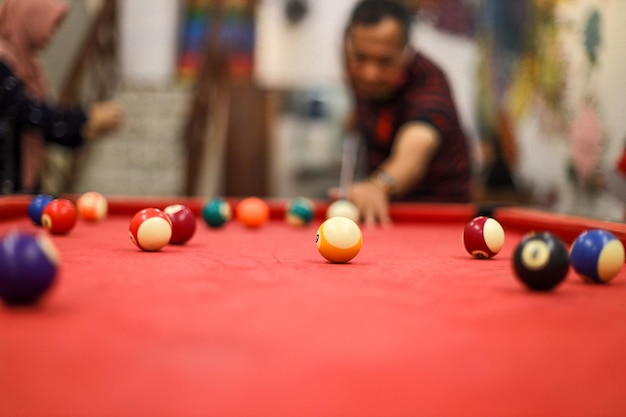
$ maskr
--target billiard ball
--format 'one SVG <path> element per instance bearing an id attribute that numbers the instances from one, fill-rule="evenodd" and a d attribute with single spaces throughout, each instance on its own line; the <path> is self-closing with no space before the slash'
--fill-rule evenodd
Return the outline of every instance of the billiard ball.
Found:
<path id="1" fill-rule="evenodd" d="M 270 212 L 268 204 L 262 199 L 255 197 L 248 197 L 239 202 L 236 207 L 236 217 L 243 225 L 249 228 L 257 228 L 262 226 L 269 220 Z"/>
<path id="2" fill-rule="evenodd" d="M 75 204 L 70 200 L 63 198 L 57 198 L 52 201 L 44 208 L 41 219 L 43 228 L 52 234 L 66 234 L 76 225 L 78 215 Z"/>
<path id="3" fill-rule="evenodd" d="M 108 209 L 108 203 L 105 197 L 101 194 L 97 192 L 86 192 L 79 197 L 76 204 L 80 217 L 85 220 L 94 222 L 102 220 L 107 215 Z"/>
<path id="4" fill-rule="evenodd" d="M 348 200 L 340 199 L 330 204 L 327 209 L 326 214 L 327 219 L 334 217 L 347 217 L 353 221 L 358 223 L 360 219 L 360 214 L 358 209 L 355 204 Z"/>
<path id="5" fill-rule="evenodd" d="M 359 253 L 362 245 L 362 233 L 357 223 L 348 218 L 339 216 L 325 220 L 320 226 L 317 231 L 315 239 L 318 250 L 323 257 L 332 263 L 345 263 L 351 260 Z"/>
<path id="6" fill-rule="evenodd" d="M 56 280 L 58 268 L 58 252 L 50 238 L 42 233 L 34 234 L 18 231 L 10 231 L 0 239 L 0 298 L 8 305 L 17 305 L 32 304 L 38 301 L 51 287 Z"/>
<path id="7" fill-rule="evenodd" d="M 517 279 L 531 290 L 544 291 L 548 291 L 553 289 L 565 279 L 569 270 L 569 260 L 567 247 L 558 237 L 548 232 L 541 232 L 537 233 L 532 233 L 524 236 L 515 249 L 513 256 L 513 266 Z"/>
<path id="8" fill-rule="evenodd" d="M 53 196 L 46 194 L 39 194 L 34 197 L 31 201 L 28 206 L 27 211 L 29 217 L 35 225 L 40 226 L 42 225 L 41 221 L 41 217 L 44 209 L 47 204 L 54 200 Z"/>
<path id="9" fill-rule="evenodd" d="M 202 212 L 202 218 L 209 227 L 218 228 L 222 226 L 230 220 L 232 216 L 232 210 L 230 204 L 221 198 L 215 197 L 207 201 L 203 207 Z"/>
<path id="10" fill-rule="evenodd" d="M 487 259 L 496 255 L 503 247 L 505 240 L 505 233 L 500 223 L 496 220 L 490 217 L 482 216 L 478 216 L 467 223 L 464 229 L 462 237 L 465 248 L 472 257 L 480 259 Z"/>
<path id="11" fill-rule="evenodd" d="M 307 226 L 312 220 L 315 213 L 315 203 L 310 199 L 303 197 L 298 197 L 288 201 L 286 206 L 285 215 L 285 219 L 288 224 L 298 227 Z"/>
<path id="12" fill-rule="evenodd" d="M 158 251 L 169 243 L 172 233 L 172 223 L 169 216 L 162 210 L 155 208 L 146 208 L 136 213 L 131 220 L 129 228 L 130 238 L 133 243 L 140 249 L 144 251 Z"/>
<path id="13" fill-rule="evenodd" d="M 163 211 L 169 216 L 172 223 L 172 234 L 169 243 L 174 244 L 183 244 L 190 240 L 193 236 L 196 230 L 196 219 L 191 209 L 184 205 L 178 204 L 168 206 Z"/>
<path id="14" fill-rule="evenodd" d="M 594 229 L 583 232 L 576 238 L 569 251 L 570 263 L 575 272 L 584 280 L 591 283 L 606 283 L 614 279 L 621 270 L 624 264 L 625 256 L 624 247 L 621 241 L 612 233 L 601 229 Z"/>

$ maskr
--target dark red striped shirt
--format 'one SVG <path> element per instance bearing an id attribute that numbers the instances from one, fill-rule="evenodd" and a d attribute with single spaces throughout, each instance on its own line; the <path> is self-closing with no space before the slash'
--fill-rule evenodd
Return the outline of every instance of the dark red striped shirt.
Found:
<path id="1" fill-rule="evenodd" d="M 413 51 L 413 56 L 406 70 L 406 76 L 399 90 L 390 98 L 383 102 L 376 102 L 357 99 L 356 106 L 357 126 L 366 144 L 368 152 L 369 168 L 373 171 L 389 156 L 397 133 L 405 123 L 419 121 L 432 125 L 440 133 L 440 145 L 430 163 L 425 175 L 402 199 L 411 201 L 440 202 L 469 202 L 471 198 L 470 189 L 470 161 L 467 141 L 459 122 L 457 113 L 446 77 L 439 67 L 423 55 Z"/>

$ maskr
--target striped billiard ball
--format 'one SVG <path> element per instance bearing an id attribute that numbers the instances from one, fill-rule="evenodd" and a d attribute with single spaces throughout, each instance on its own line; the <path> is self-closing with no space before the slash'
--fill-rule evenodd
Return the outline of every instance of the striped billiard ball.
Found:
<path id="1" fill-rule="evenodd" d="M 297 197 L 288 201 L 285 210 L 285 219 L 288 224 L 298 227 L 306 226 L 313 220 L 315 212 L 315 205 L 313 201 L 304 197 Z"/>
<path id="2" fill-rule="evenodd" d="M 158 251 L 169 243 L 172 233 L 172 223 L 169 216 L 162 210 L 155 208 L 146 208 L 136 213 L 132 219 L 129 228 L 130 239 L 138 248 L 144 251 Z"/>
<path id="3" fill-rule="evenodd" d="M 346 263 L 355 257 L 360 251 L 362 244 L 362 233 L 357 223 L 350 219 L 345 217 L 333 217 L 323 222 L 318 229 L 315 238 L 318 250 L 323 257 L 332 263 Z"/>
<path id="4" fill-rule="evenodd" d="M 217 228 L 221 227 L 232 219 L 232 210 L 230 204 L 220 197 L 215 197 L 207 200 L 202 209 L 202 218 L 209 227 L 213 228 Z"/>
<path id="5" fill-rule="evenodd" d="M 76 204 L 80 217 L 84 220 L 92 222 L 100 221 L 106 217 L 108 210 L 108 201 L 103 195 L 97 192 L 91 191 L 82 194 L 77 200 Z"/>
<path id="6" fill-rule="evenodd" d="M 593 229 L 581 233 L 572 244 L 569 254 L 570 258 L 570 263 L 575 272 L 584 280 L 591 283 L 607 283 L 616 277 L 623 267 L 625 259 L 624 247 L 621 241 L 612 233 L 601 229 Z"/>
<path id="7" fill-rule="evenodd" d="M 496 220 L 492 218 L 484 216 L 478 216 L 467 223 L 464 229 L 462 238 L 466 250 L 472 257 L 480 259 L 487 259 L 496 255 L 503 247 L 505 240 L 505 233 L 500 223 Z"/>

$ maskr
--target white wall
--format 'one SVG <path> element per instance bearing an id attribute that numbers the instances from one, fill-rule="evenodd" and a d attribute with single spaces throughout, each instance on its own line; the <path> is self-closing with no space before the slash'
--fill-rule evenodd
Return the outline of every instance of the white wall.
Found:
<path id="1" fill-rule="evenodd" d="M 124 81 L 135 84 L 167 84 L 171 82 L 175 72 L 179 17 L 179 2 L 174 0 L 120 0 L 120 35 L 121 45 L 120 49 L 121 74 Z"/>
<path id="2" fill-rule="evenodd" d="M 626 2 L 619 0 L 609 0 L 602 2 L 590 0 L 581 0 L 574 2 L 563 2 L 559 8 L 558 15 L 562 24 L 560 37 L 567 76 L 567 84 L 565 88 L 565 107 L 568 114 L 568 122 L 572 124 L 576 115 L 585 103 L 585 98 L 590 96 L 594 98 L 603 136 L 600 169 L 604 172 L 613 168 L 623 149 L 626 137 L 626 84 L 623 79 L 626 73 Z M 578 187 L 567 177 L 567 167 L 572 162 L 571 140 L 574 131 L 551 132 L 541 124 L 541 109 L 529 112 L 517 126 L 520 151 L 519 178 L 534 189 L 535 196 L 549 208 L 562 212 L 604 218 L 622 219 L 624 204 L 605 190 L 591 195 Z M 601 29 L 602 45 L 599 52 L 597 65 L 592 67 L 585 56 L 583 44 L 585 23 L 589 12 L 595 7 L 602 12 Z M 559 195 L 554 201 L 553 195 Z"/>
<path id="3" fill-rule="evenodd" d="M 296 25 L 290 25 L 285 18 L 284 8 L 285 0 L 265 0 L 260 2 L 257 14 L 257 33 L 255 57 L 255 77 L 261 85 L 277 88 L 310 88 L 316 85 L 330 85 L 340 83 L 342 78 L 340 59 L 341 36 L 347 19 L 355 0 L 317 0 L 308 2 L 309 11 L 306 17 Z"/>
<path id="4" fill-rule="evenodd" d="M 412 42 L 418 49 L 441 67 L 448 77 L 459 116 L 465 132 L 472 146 L 478 149 L 478 129 L 476 115 L 476 71 L 478 63 L 478 50 L 476 42 L 468 38 L 443 33 L 427 23 L 420 23 L 416 25 L 412 38 Z M 481 156 L 475 148 L 475 154 L 477 169 L 481 162 Z"/>

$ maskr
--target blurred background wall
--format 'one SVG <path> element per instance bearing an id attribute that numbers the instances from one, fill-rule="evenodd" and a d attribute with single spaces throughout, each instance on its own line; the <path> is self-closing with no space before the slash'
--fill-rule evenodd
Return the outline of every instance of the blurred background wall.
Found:
<path id="1" fill-rule="evenodd" d="M 342 118 L 351 103 L 344 87 L 339 48 L 344 22 L 355 0 L 294 1 L 290 0 L 228 1 L 118 0 L 118 57 L 120 82 L 114 97 L 126 108 L 126 124 L 122 131 L 93 145 L 87 152 L 74 191 L 97 189 L 110 194 L 192 194 L 204 196 L 221 193 L 278 196 L 305 195 L 320 198 L 338 181 Z M 626 71 L 626 0 L 415 0 L 406 2 L 415 12 L 417 22 L 412 42 L 441 65 L 448 74 L 476 158 L 475 173 L 479 200 L 513 201 L 567 213 L 616 218 L 622 217 L 623 204 L 602 186 L 603 173 L 614 168 L 626 141 L 626 88 L 621 80 Z M 189 177 L 187 129 L 198 87 L 197 80 L 206 56 L 202 54 L 212 32 L 214 41 L 213 68 L 208 77 L 224 87 L 212 90 L 211 97 L 221 97 L 205 105 L 209 126 L 204 135 L 196 187 L 185 187 Z M 44 58 L 54 83 L 60 82 L 64 70 L 102 2 L 73 0 L 73 12 Z"/>

